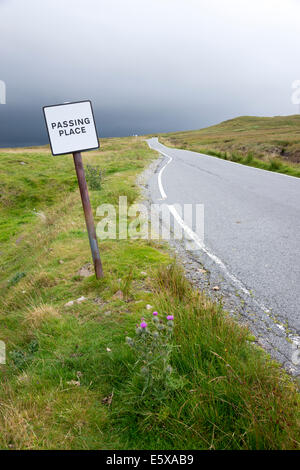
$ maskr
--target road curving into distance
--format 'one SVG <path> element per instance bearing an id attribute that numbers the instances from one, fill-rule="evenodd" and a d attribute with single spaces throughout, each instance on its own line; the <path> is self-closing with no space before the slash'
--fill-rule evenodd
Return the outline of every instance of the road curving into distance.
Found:
<path id="1" fill-rule="evenodd" d="M 236 302 L 243 306 L 243 315 L 259 342 L 289 369 L 295 375 L 299 375 L 300 357 L 300 320 L 299 316 L 300 306 L 300 179 L 231 162 L 191 151 L 169 148 L 159 143 L 157 138 L 148 139 L 148 145 L 162 154 L 162 159 L 157 170 L 147 183 L 152 202 L 167 204 L 174 221 L 182 227 L 189 239 L 194 241 L 198 249 L 192 253 L 192 257 L 211 272 L 213 283 L 217 282 L 226 298 L 227 292 L 235 293 Z M 204 241 L 191 220 L 190 224 L 177 213 L 175 204 L 204 204 Z"/>

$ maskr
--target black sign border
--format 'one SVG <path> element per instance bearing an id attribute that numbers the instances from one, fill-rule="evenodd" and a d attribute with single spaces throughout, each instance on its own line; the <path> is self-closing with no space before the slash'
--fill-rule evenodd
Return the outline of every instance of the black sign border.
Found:
<path id="1" fill-rule="evenodd" d="M 82 101 L 68 102 L 51 105 L 45 106 L 43 106 L 43 113 L 47 131 L 49 141 L 52 155 L 55 156 L 64 155 L 68 155 L 77 152 L 82 152 L 99 149 L 100 147 L 100 143 L 95 120 L 92 103 L 91 100 L 80 100 Z M 61 106 L 66 106 L 74 104 L 83 103 L 88 103 L 86 102 L 90 103 L 92 115 L 94 123 L 95 130 L 98 143 L 98 146 L 85 149 L 81 149 L 75 150 L 68 152 L 58 153 L 54 153 L 53 150 L 50 135 L 48 126 L 46 118 L 45 109 L 47 108 Z"/>

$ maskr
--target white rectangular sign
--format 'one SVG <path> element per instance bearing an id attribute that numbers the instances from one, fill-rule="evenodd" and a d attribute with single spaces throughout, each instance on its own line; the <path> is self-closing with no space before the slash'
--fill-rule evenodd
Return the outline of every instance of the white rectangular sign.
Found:
<path id="1" fill-rule="evenodd" d="M 43 110 L 49 137 L 51 149 L 53 155 L 58 155 L 84 151 L 99 148 L 99 143 L 91 102 L 89 100 L 49 106 L 45 106 Z"/>

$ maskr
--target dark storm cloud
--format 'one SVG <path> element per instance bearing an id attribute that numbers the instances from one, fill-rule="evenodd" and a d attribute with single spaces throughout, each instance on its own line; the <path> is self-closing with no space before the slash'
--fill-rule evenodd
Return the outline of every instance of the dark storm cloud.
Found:
<path id="1" fill-rule="evenodd" d="M 89 98 L 93 101 L 98 127 L 101 135 L 123 135 L 202 127 L 241 114 L 269 115 L 278 114 L 289 114 L 297 112 L 290 99 L 292 82 L 300 77 L 298 58 L 298 21 L 300 9 L 298 0 L 244 0 L 112 0 L 9 0 L 0 0 L 0 80 L 5 81 L 7 88 L 7 105 L 0 105 L 0 145 L 41 143 L 47 141 L 41 110 L 42 105 Z"/>

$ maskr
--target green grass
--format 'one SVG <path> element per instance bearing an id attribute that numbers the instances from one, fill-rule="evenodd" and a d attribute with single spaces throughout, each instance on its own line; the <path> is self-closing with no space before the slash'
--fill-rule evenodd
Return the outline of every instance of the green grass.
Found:
<path id="1" fill-rule="evenodd" d="M 166 246 L 162 243 L 142 240 L 106 240 L 99 243 L 105 274 L 104 279 L 97 281 L 94 276 L 81 279 L 77 271 L 90 260 L 88 240 L 71 156 L 51 157 L 48 148 L 6 150 L 0 153 L 2 183 L 0 215 L 1 257 L 0 286 L 0 339 L 7 343 L 7 365 L 0 365 L 0 449 L 299 449 L 299 400 L 295 384 L 263 351 L 255 346 L 247 329 L 238 326 L 220 307 L 192 288 L 170 256 Z M 131 138 L 103 140 L 101 150 L 83 154 L 84 164 L 97 165 L 106 172 L 99 191 L 90 191 L 94 215 L 98 205 L 104 202 L 118 204 L 118 195 L 127 195 L 130 204 L 140 195 L 135 183 L 136 175 L 156 156 L 142 140 Z M 142 316 L 151 324 L 151 311 L 145 307 L 149 304 L 163 315 L 174 312 L 175 324 L 171 361 L 179 386 L 150 390 L 144 395 L 135 355 L 125 342 L 125 336 L 134 336 L 136 324 Z M 66 302 L 85 296 L 87 301 L 67 307 Z M 111 406 L 104 403 L 113 394 Z"/>
<path id="2" fill-rule="evenodd" d="M 300 177 L 300 115 L 293 116 L 259 117 L 245 116 L 225 121 L 217 125 L 199 130 L 162 134 L 160 138 L 161 142 L 171 146 L 194 151 L 218 157 L 224 159 L 259 168 Z"/>

